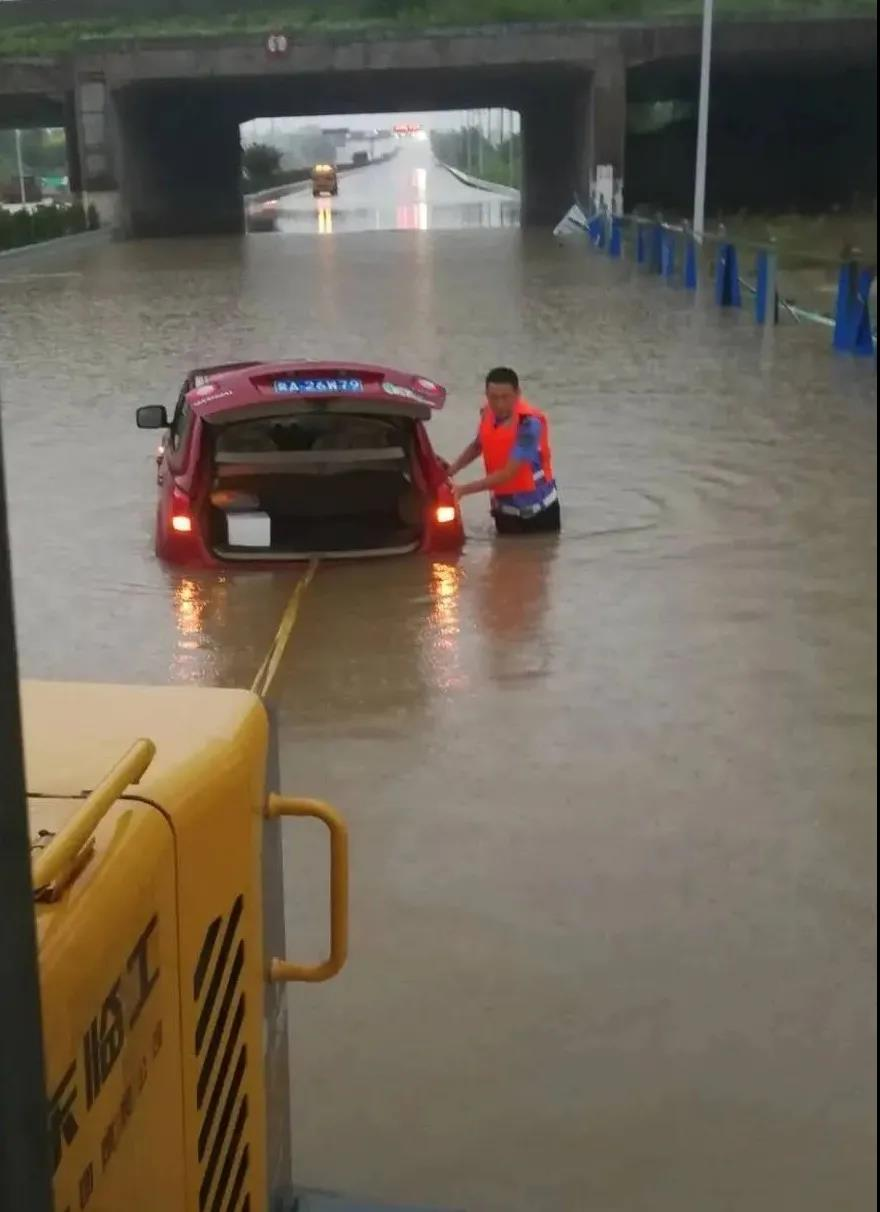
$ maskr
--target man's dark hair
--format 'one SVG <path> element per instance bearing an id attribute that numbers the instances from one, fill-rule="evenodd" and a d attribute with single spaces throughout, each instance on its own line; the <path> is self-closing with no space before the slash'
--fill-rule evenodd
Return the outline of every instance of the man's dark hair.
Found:
<path id="1" fill-rule="evenodd" d="M 511 386 L 514 390 L 519 391 L 520 383 L 517 373 L 512 369 L 508 367 L 496 367 L 489 371 L 486 377 L 485 385 L 487 389 L 490 384 L 501 384 Z"/>

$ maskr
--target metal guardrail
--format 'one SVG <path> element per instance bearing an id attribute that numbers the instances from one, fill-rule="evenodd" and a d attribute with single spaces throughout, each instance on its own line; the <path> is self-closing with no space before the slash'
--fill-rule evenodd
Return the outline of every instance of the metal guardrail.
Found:
<path id="1" fill-rule="evenodd" d="M 583 229 L 593 247 L 615 259 L 625 258 L 629 250 L 637 265 L 687 290 L 696 291 L 704 267 L 706 247 L 716 249 L 709 268 L 713 282 L 715 303 L 721 307 L 741 308 L 743 291 L 752 297 L 755 322 L 762 326 L 778 324 L 781 311 L 797 322 L 813 323 L 833 330 L 832 345 L 835 350 L 859 356 L 874 356 L 876 349 L 876 331 L 871 318 L 871 295 L 877 268 L 857 262 L 804 254 L 802 258 L 813 266 L 824 265 L 835 270 L 837 280 L 835 308 L 832 315 L 805 308 L 782 296 L 778 288 L 780 250 L 773 244 L 731 238 L 726 232 L 706 233 L 699 238 L 687 223 L 672 223 L 656 218 L 595 212 L 589 218 L 578 202 L 584 222 L 571 221 Z M 753 283 L 740 273 L 740 251 L 754 253 L 755 276 Z"/>

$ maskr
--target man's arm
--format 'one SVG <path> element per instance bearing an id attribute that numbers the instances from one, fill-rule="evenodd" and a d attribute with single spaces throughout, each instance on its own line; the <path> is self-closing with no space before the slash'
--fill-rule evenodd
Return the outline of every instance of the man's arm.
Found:
<path id="1" fill-rule="evenodd" d="M 473 462 L 480 456 L 481 450 L 479 439 L 475 438 L 450 465 L 449 463 L 446 469 L 450 479 L 461 470 Z"/>
<path id="2" fill-rule="evenodd" d="M 454 486 L 455 492 L 458 497 L 491 490 L 512 478 L 522 465 L 529 460 L 512 457 L 503 468 L 483 478 L 461 485 Z"/>

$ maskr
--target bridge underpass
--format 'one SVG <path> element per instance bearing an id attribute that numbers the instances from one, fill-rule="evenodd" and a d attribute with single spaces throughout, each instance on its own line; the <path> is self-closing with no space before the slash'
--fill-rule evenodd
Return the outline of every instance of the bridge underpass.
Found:
<path id="1" fill-rule="evenodd" d="M 242 230 L 239 125 L 255 118 L 285 115 L 352 114 L 376 111 L 433 111 L 480 107 L 518 110 L 521 116 L 523 149 L 523 223 L 551 226 L 567 208 L 576 190 L 586 190 L 594 163 L 623 164 L 626 113 L 623 76 L 594 83 L 588 74 L 564 68 L 556 71 L 465 72 L 431 75 L 413 72 L 384 72 L 378 82 L 354 73 L 324 79 L 141 84 L 121 89 L 114 95 L 116 128 L 120 151 L 120 194 L 123 229 L 132 237 Z"/>
<path id="2" fill-rule="evenodd" d="M 662 71 L 626 71 L 618 60 L 589 72 L 573 68 L 461 71 L 450 73 L 384 71 L 378 80 L 356 73 L 323 77 L 131 85 L 115 94 L 123 226 L 133 236 L 241 230 L 240 168 L 237 129 L 254 117 L 474 108 L 518 109 L 522 123 L 523 173 L 522 223 L 526 226 L 553 226 L 577 195 L 586 199 L 597 164 L 611 164 L 624 183 L 627 205 L 671 206 L 687 211 L 692 195 L 696 117 L 647 139 L 627 132 L 627 103 L 645 99 L 696 102 L 698 61 L 677 62 Z M 747 76 L 721 66 L 716 70 L 711 118 L 710 208 L 765 210 L 840 205 L 871 194 L 876 173 L 876 72 L 871 66 L 842 70 L 833 62 L 812 62 L 782 71 L 766 67 Z M 809 144 L 801 136 L 807 124 L 814 133 Z"/>

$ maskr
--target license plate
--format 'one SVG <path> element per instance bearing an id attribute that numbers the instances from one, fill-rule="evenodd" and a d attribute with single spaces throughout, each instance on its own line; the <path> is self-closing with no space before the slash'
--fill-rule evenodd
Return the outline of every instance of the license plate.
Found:
<path id="1" fill-rule="evenodd" d="M 354 394 L 362 391 L 364 386 L 363 381 L 357 378 L 340 378 L 328 379 L 318 378 L 316 379 L 282 379 L 276 380 L 273 386 L 276 393 L 290 395 Z"/>

